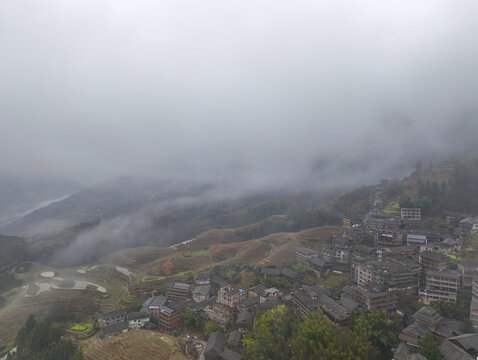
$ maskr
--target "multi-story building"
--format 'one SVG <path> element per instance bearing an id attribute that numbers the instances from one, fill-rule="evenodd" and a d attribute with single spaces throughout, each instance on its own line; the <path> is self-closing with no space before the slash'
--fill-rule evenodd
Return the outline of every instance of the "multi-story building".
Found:
<path id="1" fill-rule="evenodd" d="M 293 304 L 298 308 L 300 313 L 304 318 L 308 316 L 310 312 L 315 310 L 320 307 L 319 302 L 317 297 L 311 297 L 307 291 L 301 289 L 297 291 L 294 291 L 291 295 Z"/>
<path id="2" fill-rule="evenodd" d="M 217 324 L 222 328 L 225 329 L 228 323 L 230 323 L 233 318 L 233 310 L 228 306 L 221 304 L 217 303 L 207 309 L 208 318 L 212 321 L 213 321 Z"/>
<path id="3" fill-rule="evenodd" d="M 421 219 L 421 209 L 419 208 L 401 208 L 401 219 L 403 220 L 420 221 Z"/>
<path id="4" fill-rule="evenodd" d="M 364 308 L 370 310 L 374 308 L 381 310 L 391 311 L 396 309 L 398 305 L 397 292 L 395 291 L 373 291 L 362 288 L 358 286 L 346 285 L 343 289 L 342 296 L 350 299 L 354 301 Z"/>
<path id="5" fill-rule="evenodd" d="M 478 278 L 478 261 L 476 260 L 460 260 L 457 265 L 457 270 L 461 271 L 462 279 L 462 286 L 465 288 L 470 289 L 472 286 L 472 281 L 474 278 Z"/>
<path id="6" fill-rule="evenodd" d="M 373 233 L 385 231 L 396 231 L 400 230 L 400 224 L 399 220 L 393 218 L 382 216 L 376 215 L 372 215 L 367 218 L 365 222 L 365 226 L 366 230 Z"/>
<path id="7" fill-rule="evenodd" d="M 382 262 L 375 260 L 369 261 L 365 263 L 353 262 L 352 267 L 353 282 L 358 286 L 372 290 L 377 289 L 381 291 L 400 291 L 410 293 L 416 292 L 418 285 L 418 281 L 420 273 L 420 265 L 404 257 L 397 256 L 389 258 L 386 262 Z"/>
<path id="8" fill-rule="evenodd" d="M 425 235 L 407 234 L 407 246 L 415 246 L 419 247 L 422 245 L 427 244 L 427 238 Z"/>
<path id="9" fill-rule="evenodd" d="M 459 271 L 446 269 L 441 271 L 425 270 L 424 284 L 420 287 L 419 295 L 422 300 L 427 303 L 434 301 L 448 301 L 456 303 L 458 291 L 461 287 L 461 275 Z"/>
<path id="10" fill-rule="evenodd" d="M 451 259 L 447 256 L 440 253 L 426 250 L 419 254 L 419 262 L 425 270 L 429 270 L 440 271 L 448 268 Z"/>
<path id="11" fill-rule="evenodd" d="M 98 326 L 101 328 L 109 326 L 115 324 L 120 323 L 124 323 L 126 320 L 126 311 L 122 309 L 118 310 L 117 310 L 110 312 L 101 314 L 98 319 Z"/>
<path id="12" fill-rule="evenodd" d="M 129 328 L 130 329 L 138 329 L 143 327 L 146 323 L 150 321 L 150 315 L 140 311 L 141 312 L 136 312 L 128 313 L 126 317 L 128 322 Z"/>
<path id="13" fill-rule="evenodd" d="M 165 293 L 169 300 L 174 301 L 180 301 L 185 300 L 191 297 L 191 293 L 192 287 L 190 284 L 175 282 L 174 283 L 170 283 L 166 289 Z"/>
<path id="14" fill-rule="evenodd" d="M 347 263 L 348 260 L 350 256 L 350 251 L 347 249 L 339 248 L 331 246 L 328 246 L 323 249 L 322 253 L 322 257 L 325 261 L 335 263 Z"/>
<path id="15" fill-rule="evenodd" d="M 247 298 L 247 294 L 245 290 L 231 286 L 227 286 L 220 289 L 218 293 L 217 303 L 224 305 L 233 309 L 237 303 Z"/>
<path id="16" fill-rule="evenodd" d="M 279 298 L 283 294 L 281 290 L 274 288 L 268 288 L 270 289 L 266 289 L 260 297 L 260 303 L 263 303 L 270 300 Z"/>
<path id="17" fill-rule="evenodd" d="M 158 323 L 158 328 L 159 330 L 168 334 L 171 334 L 181 326 L 181 318 L 184 310 L 185 302 L 171 302 L 166 305 L 162 306 L 159 310 L 158 317 L 159 322 Z"/>

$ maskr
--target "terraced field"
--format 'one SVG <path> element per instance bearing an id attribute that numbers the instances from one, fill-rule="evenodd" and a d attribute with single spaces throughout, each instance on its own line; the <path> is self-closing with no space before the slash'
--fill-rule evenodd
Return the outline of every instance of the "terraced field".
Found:
<path id="1" fill-rule="evenodd" d="M 114 360 L 147 359 L 176 360 L 187 360 L 193 358 L 185 354 L 178 340 L 165 334 L 143 330 L 132 330 L 109 339 L 101 340 L 94 338 L 87 340 L 83 345 L 83 354 L 86 360 Z"/>

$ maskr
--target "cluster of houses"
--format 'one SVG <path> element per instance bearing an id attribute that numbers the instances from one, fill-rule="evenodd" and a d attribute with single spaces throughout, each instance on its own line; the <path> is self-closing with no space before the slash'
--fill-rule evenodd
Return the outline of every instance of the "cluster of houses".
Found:
<path id="1" fill-rule="evenodd" d="M 470 289 L 472 293 L 470 317 L 474 326 L 478 330 L 478 261 L 454 261 L 448 254 L 462 247 L 467 240 L 478 231 L 478 219 L 466 218 L 461 220 L 456 216 L 447 217 L 447 222 L 459 221 L 460 236 L 456 238 L 450 233 L 428 228 L 422 220 L 421 210 L 414 208 L 401 208 L 400 219 L 381 216 L 374 211 L 364 216 L 354 216 L 343 220 L 343 236 L 334 236 L 320 251 L 303 247 L 296 249 L 296 262 L 305 266 L 322 279 L 332 274 L 350 274 L 350 283 L 341 288 L 340 297 L 332 296 L 330 290 L 309 281 L 291 268 L 268 268 L 256 269 L 256 275 L 265 279 L 287 279 L 293 289 L 283 289 L 278 285 L 269 288 L 261 284 L 248 288 L 233 286 L 218 276 L 207 274 L 196 274 L 192 284 L 175 282 L 168 285 L 163 295 L 152 297 L 145 302 L 139 312 L 127 313 L 121 310 L 101 315 L 98 320 L 100 338 L 110 336 L 126 330 L 144 327 L 174 335 L 180 327 L 183 313 L 188 309 L 197 313 L 203 320 L 215 322 L 221 330 L 211 334 L 207 344 L 201 355 L 203 360 L 244 360 L 241 336 L 254 330 L 254 316 L 258 309 L 268 309 L 280 304 L 292 305 L 303 318 L 319 308 L 336 324 L 345 324 L 352 314 L 373 309 L 382 309 L 390 312 L 398 310 L 400 296 L 405 295 L 416 296 L 424 306 L 412 316 L 412 321 L 400 333 L 401 344 L 395 351 L 395 358 L 399 360 L 419 359 L 418 343 L 427 332 L 431 332 L 440 343 L 440 351 L 446 359 L 476 359 L 478 355 L 478 335 L 461 333 L 461 322 L 453 319 L 444 319 L 429 305 L 435 301 L 447 301 L 455 304 L 461 291 Z M 373 203 L 376 211 L 382 206 L 378 195 Z M 233 329 L 226 339 L 226 331 Z"/>

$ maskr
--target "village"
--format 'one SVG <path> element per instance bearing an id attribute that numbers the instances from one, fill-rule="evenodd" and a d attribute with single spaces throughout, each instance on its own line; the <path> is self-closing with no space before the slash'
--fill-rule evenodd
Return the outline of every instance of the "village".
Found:
<path id="1" fill-rule="evenodd" d="M 150 297 L 137 311 L 131 312 L 121 309 L 99 315 L 97 338 L 104 339 L 134 329 L 142 328 L 175 336 L 185 336 L 184 321 L 187 313 L 194 314 L 205 323 L 213 324 L 205 345 L 194 335 L 186 334 L 187 343 L 196 348 L 200 360 L 238 360 L 247 358 L 241 338 L 245 335 L 254 333 L 257 314 L 280 305 L 288 306 L 304 319 L 319 309 L 337 326 L 345 325 L 351 317 L 374 309 L 383 310 L 402 319 L 403 327 L 399 336 L 399 344 L 393 351 L 396 360 L 427 359 L 418 353 L 421 341 L 428 332 L 432 334 L 444 359 L 476 359 L 478 355 L 478 336 L 473 330 L 478 330 L 478 260 L 456 260 L 456 254 L 469 245 L 472 238 L 478 231 L 478 218 L 449 213 L 443 221 L 448 224 L 454 224 L 457 231 L 453 232 L 430 226 L 425 222 L 420 208 L 399 208 L 399 218 L 379 213 L 384 206 L 382 196 L 386 182 L 382 182 L 377 187 L 370 211 L 366 214 L 354 214 L 343 218 L 341 235 L 331 237 L 326 246 L 319 250 L 303 247 L 296 248 L 291 267 L 278 267 L 273 265 L 266 267 L 254 266 L 254 273 L 260 284 L 245 288 L 231 284 L 220 276 L 205 272 L 196 273 L 190 283 L 170 282 L 162 294 Z M 467 319 L 445 318 L 430 305 L 447 302 L 454 306 L 471 293 Z M 349 274 L 350 282 L 334 292 L 318 284 L 313 279 L 326 279 L 330 276 Z M 403 311 L 404 298 L 419 302 L 419 308 L 409 317 Z M 466 328 L 465 323 L 471 324 L 471 329 Z M 313 273 L 315 277 L 306 275 Z"/>

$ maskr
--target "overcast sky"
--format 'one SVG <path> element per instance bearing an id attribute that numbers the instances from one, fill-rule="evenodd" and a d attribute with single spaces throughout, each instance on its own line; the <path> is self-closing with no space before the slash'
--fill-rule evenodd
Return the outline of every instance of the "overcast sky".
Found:
<path id="1" fill-rule="evenodd" d="M 270 181 L 293 182 L 315 173 L 349 169 L 365 182 L 377 168 L 384 169 L 412 163 L 419 155 L 443 154 L 464 149 L 477 140 L 478 60 L 478 2 L 453 0 L 345 1 L 218 0 L 110 1 L 0 0 L 0 171 L 11 174 L 61 177 L 92 183 L 120 175 L 155 175 L 203 178 L 233 178 L 264 184 Z M 359 159 L 370 159 L 362 165 Z"/>

